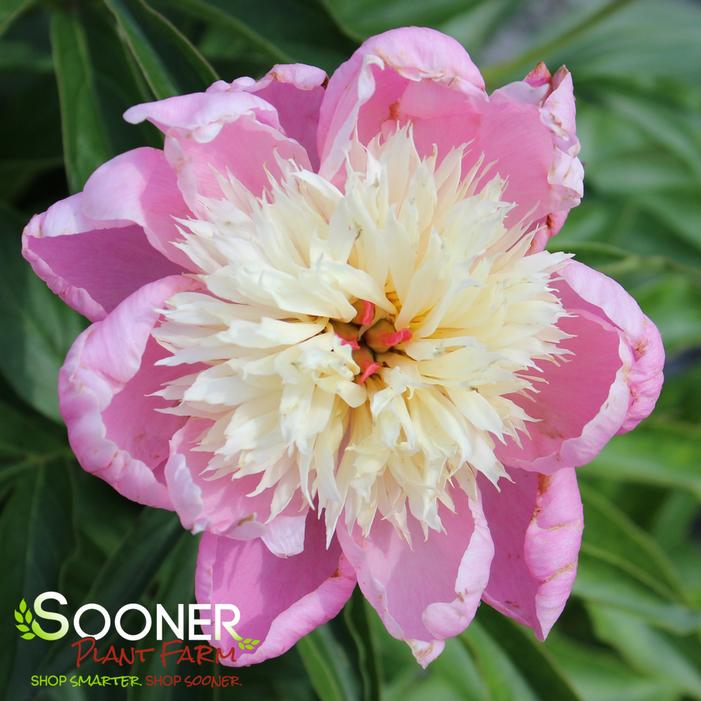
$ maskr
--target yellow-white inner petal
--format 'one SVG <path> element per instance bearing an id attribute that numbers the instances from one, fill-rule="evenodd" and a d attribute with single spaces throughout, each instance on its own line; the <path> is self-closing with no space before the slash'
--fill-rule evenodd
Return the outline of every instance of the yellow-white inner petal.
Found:
<path id="1" fill-rule="evenodd" d="M 384 141 L 374 140 L 367 148 L 355 143 L 347 162 L 345 183 L 341 189 L 317 174 L 283 162 L 283 177 L 258 199 L 232 177 L 219 177 L 223 197 L 203 200 L 201 219 L 182 221 L 183 249 L 202 272 L 203 291 L 179 293 L 170 299 L 155 338 L 172 353 L 163 363 L 184 366 L 184 376 L 166 386 L 160 394 L 177 402 L 174 413 L 211 420 L 211 426 L 201 437 L 199 449 L 212 454 L 207 477 L 224 480 L 259 474 L 259 490 L 273 489 L 273 515 L 285 508 L 297 491 L 324 513 L 330 538 L 340 517 L 368 532 L 374 518 L 387 518 L 405 533 L 407 518 L 417 518 L 425 528 L 440 529 L 439 503 L 451 506 L 450 490 L 456 486 L 472 493 L 478 471 L 495 483 L 506 473 L 495 455 L 495 443 L 526 431 L 527 414 L 513 401 L 514 395 L 537 392 L 537 362 L 564 355 L 558 344 L 566 336 L 556 325 L 565 312 L 551 288 L 553 276 L 568 258 L 562 254 L 543 252 L 526 255 L 534 234 L 504 224 L 512 205 L 503 201 L 504 183 L 498 176 L 485 183 L 478 166 L 468 173 L 462 172 L 463 150 L 457 149 L 442 159 L 419 157 L 409 130 L 402 129 Z M 402 341 L 388 348 L 369 341 L 368 325 L 403 330 Z M 355 332 L 371 367 L 366 366 L 342 332 L 346 327 Z M 375 311 L 370 325 L 358 323 L 359 303 Z"/>

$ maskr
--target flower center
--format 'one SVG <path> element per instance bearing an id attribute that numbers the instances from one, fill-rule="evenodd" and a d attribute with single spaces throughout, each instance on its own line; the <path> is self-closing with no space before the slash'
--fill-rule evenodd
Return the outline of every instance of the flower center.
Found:
<path id="1" fill-rule="evenodd" d="M 412 331 L 408 328 L 397 330 L 390 318 L 381 318 L 376 320 L 376 308 L 374 304 L 366 300 L 357 300 L 353 305 L 357 312 L 351 322 L 332 322 L 332 327 L 335 333 L 341 340 L 342 344 L 347 345 L 352 349 L 352 358 L 360 369 L 355 378 L 356 382 L 362 384 L 371 376 L 377 373 L 383 368 L 382 355 L 393 349 L 398 350 L 401 344 L 412 339 Z"/>
<path id="2" fill-rule="evenodd" d="M 537 392 L 538 364 L 564 355 L 558 343 L 567 336 L 556 325 L 565 313 L 550 284 L 567 256 L 543 252 L 527 255 L 534 234 L 504 224 L 511 205 L 502 200 L 504 184 L 497 176 L 486 184 L 478 166 L 463 173 L 464 152 L 457 149 L 441 159 L 419 157 L 410 131 L 402 129 L 386 139 L 350 149 L 343 187 L 283 162 L 283 176 L 258 198 L 231 177 L 220 177 L 221 197 L 202 199 L 197 220 L 182 221 L 183 249 L 201 271 L 202 292 L 179 293 L 169 300 L 163 322 L 153 335 L 171 353 L 162 363 L 183 366 L 184 374 L 160 393 L 176 403 L 173 413 L 207 420 L 210 427 L 200 438 L 199 449 L 210 454 L 208 477 L 228 479 L 259 475 L 259 491 L 271 490 L 273 516 L 283 510 L 297 492 L 325 514 L 329 538 L 340 518 L 367 531 L 375 518 L 386 518 L 406 533 L 408 517 L 418 519 L 424 528 L 441 529 L 438 504 L 450 505 L 453 487 L 473 492 L 478 471 L 495 483 L 506 473 L 495 454 L 495 443 L 525 432 L 529 418 L 520 399 Z"/>

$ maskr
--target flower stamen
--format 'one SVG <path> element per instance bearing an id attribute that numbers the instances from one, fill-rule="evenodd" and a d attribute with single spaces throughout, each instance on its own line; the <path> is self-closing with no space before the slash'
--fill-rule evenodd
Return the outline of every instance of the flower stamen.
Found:
<path id="1" fill-rule="evenodd" d="M 361 340 L 371 349 L 377 353 L 384 353 L 396 346 L 412 339 L 412 333 L 409 328 L 405 328 L 398 330 L 386 319 L 381 319 L 364 333 Z"/>
<path id="2" fill-rule="evenodd" d="M 356 316 L 353 318 L 352 322 L 361 326 L 367 326 L 371 325 L 374 319 L 376 310 L 375 304 L 366 300 L 357 300 L 353 305 L 357 312 Z"/>

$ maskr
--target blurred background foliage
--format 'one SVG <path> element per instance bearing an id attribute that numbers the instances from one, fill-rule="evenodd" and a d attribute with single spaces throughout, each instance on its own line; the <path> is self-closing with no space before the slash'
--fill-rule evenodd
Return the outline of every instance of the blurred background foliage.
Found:
<path id="1" fill-rule="evenodd" d="M 182 531 L 173 515 L 128 503 L 100 481 L 85 474 L 72 459 L 56 407 L 56 373 L 71 342 L 85 322 L 51 294 L 20 258 L 19 233 L 31 214 L 79 189 L 94 167 L 127 148 L 161 142 L 154 128 L 121 122 L 121 113 L 133 103 L 206 88 L 216 77 L 261 76 L 275 62 L 301 61 L 332 70 L 367 36 L 392 27 L 413 24 L 433 26 L 457 37 L 483 69 L 490 88 L 521 77 L 542 58 L 553 69 L 565 62 L 574 74 L 586 183 L 586 198 L 552 243 L 621 281 L 662 330 L 668 357 L 665 388 L 655 414 L 634 433 L 616 438 L 594 463 L 580 471 L 586 527 L 575 593 L 546 644 L 540 645 L 529 632 L 482 605 L 475 621 L 425 673 L 415 664 L 406 646 L 390 638 L 360 598 L 355 597 L 335 621 L 313 633 L 283 658 L 238 672 L 244 686 L 233 690 L 148 689 L 100 691 L 99 698 L 136 700 L 151 698 L 330 699 L 517 701 L 672 701 L 701 698 L 701 562 L 699 545 L 701 368 L 701 3 L 681 0 L 191 0 L 0 0 L 0 345 L 0 546 L 4 554 L 0 586 L 0 689 L 13 701 L 32 697 L 29 674 L 69 672 L 75 655 L 67 644 L 20 640 L 8 617 L 21 596 L 31 600 L 40 590 L 59 589 L 74 606 L 96 600 L 113 610 L 126 601 L 175 603 L 191 600 L 196 538 Z M 96 690 L 41 691 L 42 699 L 97 699 Z M 139 673 L 163 673 L 156 666 L 142 665 Z"/>

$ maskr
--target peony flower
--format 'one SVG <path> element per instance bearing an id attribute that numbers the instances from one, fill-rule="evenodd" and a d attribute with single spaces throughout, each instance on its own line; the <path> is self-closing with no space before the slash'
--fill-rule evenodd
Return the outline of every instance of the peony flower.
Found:
<path id="1" fill-rule="evenodd" d="M 283 654 L 302 636 L 339 613 L 357 583 L 392 635 L 407 642 L 424 667 L 470 623 L 481 600 L 545 637 L 564 607 L 575 576 L 584 517 L 574 470 L 592 459 L 615 434 L 630 430 L 651 412 L 662 385 L 663 348 L 655 327 L 617 282 L 545 246 L 583 195 L 572 81 L 565 67 L 551 75 L 542 63 L 522 80 L 487 94 L 479 71 L 457 41 L 432 30 L 407 27 L 370 38 L 328 81 L 322 70 L 304 65 L 277 65 L 264 78 L 217 82 L 205 92 L 138 105 L 124 114 L 128 122 L 151 121 L 165 134 L 164 150 L 140 147 L 100 166 L 81 191 L 34 217 L 24 231 L 23 254 L 52 290 L 94 323 L 75 341 L 60 374 L 60 402 L 73 450 L 83 467 L 138 503 L 175 510 L 184 527 L 202 535 L 196 576 L 196 598 L 202 603 L 233 602 L 242 610 L 239 628 L 253 643 L 219 642 L 226 653 L 234 646 L 238 666 Z"/>

